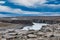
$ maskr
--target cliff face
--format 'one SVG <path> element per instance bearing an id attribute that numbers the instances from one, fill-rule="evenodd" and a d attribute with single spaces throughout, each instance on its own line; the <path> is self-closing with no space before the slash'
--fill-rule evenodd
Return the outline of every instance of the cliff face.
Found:
<path id="1" fill-rule="evenodd" d="M 48 31 L 52 32 L 54 31 L 54 32 L 60 29 L 60 24 L 49 24 L 51 25 L 42 26 L 41 30 L 45 32 L 50 32 Z"/>
<path id="2" fill-rule="evenodd" d="M 0 29 L 8 29 L 13 28 L 11 29 L 17 28 L 21 29 L 26 25 L 22 24 L 18 24 L 10 23 L 6 23 L 0 22 Z"/>
<path id="3" fill-rule="evenodd" d="M 0 28 L 3 28 L 1 29 L 6 28 L 4 29 L 11 28 L 17 28 L 21 29 L 26 26 L 28 25 L 29 26 L 33 25 L 32 21 L 28 20 L 0 20 Z"/>
<path id="4" fill-rule="evenodd" d="M 0 22 L 7 23 L 19 24 L 31 25 L 33 25 L 32 21 L 30 20 L 0 20 Z"/>
<path id="5" fill-rule="evenodd" d="M 30 22 L 28 21 L 32 22 L 31 21 L 39 23 L 47 23 L 51 24 L 60 23 L 60 16 L 22 16 L 18 17 L 6 17 L 0 18 L 0 21 L 6 21 L 14 23 L 11 21 L 14 21 L 15 22 L 16 20 L 18 24 L 19 21 L 24 21 L 23 23 L 27 23 L 25 22 L 26 21 Z M 18 20 L 18 21 L 17 21 L 17 20 Z"/>

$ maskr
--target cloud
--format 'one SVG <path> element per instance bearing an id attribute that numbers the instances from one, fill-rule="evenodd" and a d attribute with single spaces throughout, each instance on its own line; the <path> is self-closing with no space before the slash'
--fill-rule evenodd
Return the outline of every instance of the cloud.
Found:
<path id="1" fill-rule="evenodd" d="M 6 12 L 19 14 L 42 14 L 39 12 L 34 12 L 28 11 L 24 11 L 20 9 L 14 9 L 7 6 L 0 6 L 0 12 Z"/>
<path id="2" fill-rule="evenodd" d="M 28 14 L 44 14 L 40 12 L 35 12 L 25 11 L 21 13 Z"/>
<path id="3" fill-rule="evenodd" d="M 41 16 L 60 16 L 60 12 L 43 12 L 45 13 Z"/>
<path id="4" fill-rule="evenodd" d="M 0 4 L 4 4 L 6 2 L 4 1 L 0 1 Z"/>
<path id="5" fill-rule="evenodd" d="M 0 4 L 0 12 L 5 12 L 16 13 L 21 13 L 21 10 L 19 9 L 14 9 L 7 6 L 1 6 Z"/>
<path id="6" fill-rule="evenodd" d="M 8 15 L 0 14 L 0 17 L 8 17 Z"/>
<path id="7" fill-rule="evenodd" d="M 60 14 L 51 14 L 51 16 L 60 16 Z"/>
<path id="8" fill-rule="evenodd" d="M 45 0 L 8 0 L 8 2 L 13 3 L 16 5 L 20 5 L 28 7 L 33 7 L 35 5 L 39 4 L 43 4 L 47 1 Z"/>
<path id="9" fill-rule="evenodd" d="M 28 11 L 34 11 L 39 12 L 37 11 L 42 12 L 60 12 L 59 8 L 60 10 L 60 4 L 56 5 L 57 4 L 46 4 L 46 2 L 52 1 L 52 0 L 46 1 L 48 0 L 9 0 L 7 1 L 13 4 L 13 5 L 20 6 L 20 9 L 24 10 L 25 12 L 25 10 Z M 56 0 L 53 0 L 54 1 Z M 11 7 L 12 7 L 12 6 L 11 5 Z M 22 6 L 22 7 L 21 8 L 21 6 Z M 14 6 L 14 8 L 15 8 L 15 7 Z M 17 6 L 17 8 L 18 8 L 18 7 Z M 24 8 L 25 7 L 27 8 Z"/>
<path id="10" fill-rule="evenodd" d="M 12 13 L 12 14 L 19 14 L 22 15 L 22 14 L 27 14 L 28 16 L 29 14 L 33 16 L 33 15 L 36 15 L 36 16 L 59 16 L 60 15 L 60 12 L 34 12 L 34 11 L 31 12 L 31 11 L 25 11 L 17 8 L 15 9 L 15 8 L 11 8 L 9 6 L 2 6 L 2 5 L 0 5 L 0 12 L 6 12 L 6 13 L 8 12 L 8 13 Z M 32 14 L 34 14 L 32 15 Z M 10 15 L 10 16 L 12 16 Z M 5 15 L 4 16 L 5 16 Z M 16 15 L 15 15 L 16 16 Z"/>
<path id="11" fill-rule="evenodd" d="M 45 6 L 54 10 L 59 9 L 60 9 L 60 4 L 56 5 L 57 4 L 45 4 Z"/>
<path id="12" fill-rule="evenodd" d="M 5 3 L 6 1 L 0 1 L 0 4 L 4 4 L 4 5 L 0 5 L 0 11 L 1 13 L 0 13 L 1 16 L 5 16 L 6 17 L 7 16 L 8 17 L 9 16 L 15 15 L 16 16 L 16 15 L 19 15 L 20 16 L 20 15 L 26 15 L 27 16 L 28 15 L 29 16 L 29 15 L 32 15 L 32 16 L 59 16 L 60 15 L 60 10 L 59 9 L 60 9 L 60 4 L 57 5 L 56 4 L 45 4 L 47 2 L 46 0 L 8 0 L 8 3 Z M 9 4 L 9 1 L 11 4 Z M 16 9 L 15 7 L 17 7 Z M 4 14 L 5 11 L 5 14 Z M 6 4 L 6 5 L 5 5 Z M 13 5 L 12 4 L 13 4 Z M 12 6 L 11 6 L 12 5 Z M 58 11 L 58 12 L 57 12 Z M 2 12 L 3 12 L 3 13 Z M 11 15 L 10 15 L 11 14 Z"/>
<path id="13" fill-rule="evenodd" d="M 48 6 L 52 6 L 53 7 L 57 6 L 56 4 L 51 4 L 53 3 L 49 4 L 46 2 L 52 2 L 50 1 L 56 2 L 56 0 L 47 0 L 49 1 L 45 0 L 8 0 L 8 2 L 13 3 L 15 5 L 20 5 L 28 7 L 33 7 L 37 6 L 35 7 L 44 5 Z M 57 2 L 59 2 L 58 0 Z M 60 4 L 58 4 L 59 6 Z"/>

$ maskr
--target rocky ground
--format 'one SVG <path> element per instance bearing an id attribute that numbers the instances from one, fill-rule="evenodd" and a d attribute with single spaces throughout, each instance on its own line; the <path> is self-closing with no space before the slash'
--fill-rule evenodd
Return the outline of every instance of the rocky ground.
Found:
<path id="1" fill-rule="evenodd" d="M 3 40 L 60 40 L 60 24 L 49 24 L 51 25 L 42 26 L 41 30 L 27 30 L 15 29 L 7 29 L 4 31 L 0 31 L 0 39 Z"/>

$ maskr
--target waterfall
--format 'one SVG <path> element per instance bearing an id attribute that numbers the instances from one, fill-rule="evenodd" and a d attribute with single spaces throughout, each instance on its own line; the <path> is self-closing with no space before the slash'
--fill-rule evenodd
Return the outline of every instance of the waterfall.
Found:
<path id="1" fill-rule="evenodd" d="M 49 24 L 41 23 L 32 23 L 35 25 L 30 26 L 26 26 L 21 30 L 27 30 L 31 29 L 36 30 L 40 30 L 41 29 L 43 25 L 47 25 Z"/>

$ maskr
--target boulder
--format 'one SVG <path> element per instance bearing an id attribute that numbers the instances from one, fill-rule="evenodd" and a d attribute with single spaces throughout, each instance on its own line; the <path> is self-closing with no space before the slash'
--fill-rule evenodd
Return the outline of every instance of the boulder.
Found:
<path id="1" fill-rule="evenodd" d="M 36 38 L 38 36 L 34 34 L 28 34 L 27 37 L 30 38 Z"/>

